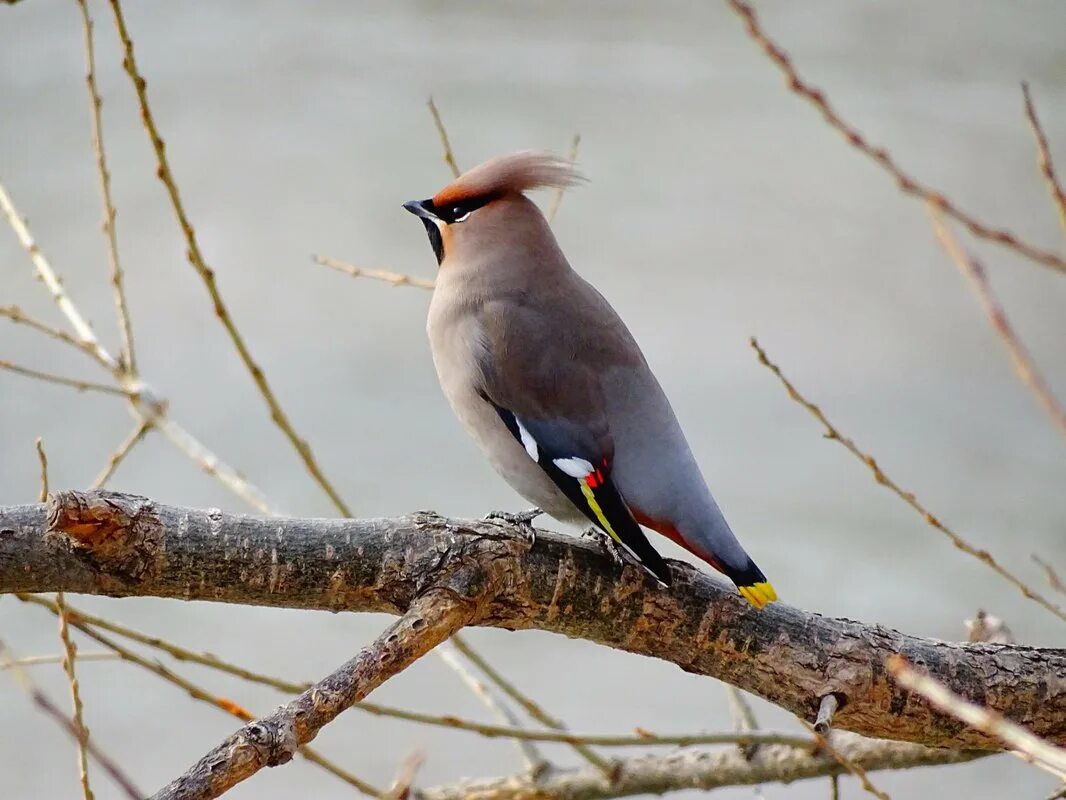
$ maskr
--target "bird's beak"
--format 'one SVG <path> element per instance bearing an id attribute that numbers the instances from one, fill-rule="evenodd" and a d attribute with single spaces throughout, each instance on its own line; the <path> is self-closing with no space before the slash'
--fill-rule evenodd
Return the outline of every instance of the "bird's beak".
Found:
<path id="1" fill-rule="evenodd" d="M 409 201 L 403 204 L 404 208 L 411 213 L 425 220 L 437 220 L 436 215 L 429 209 L 432 205 L 432 200 L 415 200 Z"/>

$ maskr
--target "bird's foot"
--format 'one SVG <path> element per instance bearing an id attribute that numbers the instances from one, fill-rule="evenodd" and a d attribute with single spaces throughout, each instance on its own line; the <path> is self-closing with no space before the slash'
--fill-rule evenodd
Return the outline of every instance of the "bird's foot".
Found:
<path id="1" fill-rule="evenodd" d="M 581 538 L 596 542 L 619 567 L 623 568 L 629 563 L 641 566 L 628 551 L 608 534 L 597 527 L 591 526 L 582 532 Z"/>
<path id="2" fill-rule="evenodd" d="M 536 543 L 536 531 L 531 522 L 544 513 L 539 507 L 534 507 L 525 511 L 516 513 L 497 511 L 492 511 L 485 515 L 484 520 L 488 521 L 497 520 L 512 524 L 524 529 L 530 548 Z"/>

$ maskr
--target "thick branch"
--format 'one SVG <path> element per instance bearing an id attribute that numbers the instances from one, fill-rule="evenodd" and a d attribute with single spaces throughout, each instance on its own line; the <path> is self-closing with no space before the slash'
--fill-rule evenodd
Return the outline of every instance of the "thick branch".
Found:
<path id="1" fill-rule="evenodd" d="M 673 662 L 686 671 L 720 678 L 812 721 L 825 694 L 836 693 L 840 702 L 833 726 L 873 737 L 899 739 L 932 746 L 995 749 L 1000 745 L 897 686 L 885 670 L 886 657 L 899 653 L 965 698 L 997 711 L 1057 745 L 1066 741 L 1066 651 L 991 644 L 953 644 L 907 636 L 881 627 L 807 613 L 780 603 L 757 612 L 725 587 L 687 565 L 673 563 L 674 587 L 664 591 L 629 565 L 622 572 L 592 544 L 542 531 L 531 549 L 525 532 L 498 521 L 453 521 L 425 512 L 392 519 L 344 520 L 264 519 L 157 504 L 142 498 L 106 493 L 59 493 L 50 504 L 0 508 L 0 592 L 64 591 L 121 596 L 153 596 L 299 608 L 404 613 L 428 587 L 443 585 L 461 573 L 477 603 L 471 624 L 517 629 L 542 629 Z"/>
<path id="2" fill-rule="evenodd" d="M 187 771 L 153 796 L 152 800 L 206 800 L 217 797 L 266 766 L 276 766 L 290 761 L 298 748 L 314 739 L 319 730 L 390 677 L 400 672 L 464 625 L 470 618 L 471 608 L 456 594 L 429 592 L 416 600 L 402 617 L 394 623 L 372 644 L 329 676 L 268 716 L 251 722 L 230 736 Z"/>

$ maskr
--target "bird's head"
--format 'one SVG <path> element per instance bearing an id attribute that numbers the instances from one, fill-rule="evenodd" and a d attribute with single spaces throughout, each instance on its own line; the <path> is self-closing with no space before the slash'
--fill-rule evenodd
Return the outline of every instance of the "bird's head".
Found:
<path id="1" fill-rule="evenodd" d="M 524 197 L 524 191 L 545 187 L 568 188 L 581 180 L 572 162 L 547 153 L 531 151 L 523 151 L 489 160 L 465 172 L 431 198 L 404 203 L 404 208 L 422 219 L 439 265 L 451 257 L 465 258 L 485 249 L 500 245 L 513 246 L 516 237 L 536 235 L 541 227 L 547 231 L 546 223 L 534 204 Z"/>

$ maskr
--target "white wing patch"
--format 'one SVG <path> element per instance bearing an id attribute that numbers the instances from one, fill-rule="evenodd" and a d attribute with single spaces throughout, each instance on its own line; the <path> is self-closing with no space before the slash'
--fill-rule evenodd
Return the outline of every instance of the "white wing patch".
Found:
<path id="1" fill-rule="evenodd" d="M 520 421 L 516 415 L 514 418 L 519 430 L 521 443 L 529 456 L 535 462 L 539 462 L 539 450 L 536 442 L 531 434 Z"/>
<path id="2" fill-rule="evenodd" d="M 593 465 L 587 460 L 577 457 L 572 457 L 568 458 L 559 458 L 553 460 L 554 465 L 567 475 L 576 479 L 580 479 L 584 478 L 595 471 Z"/>

